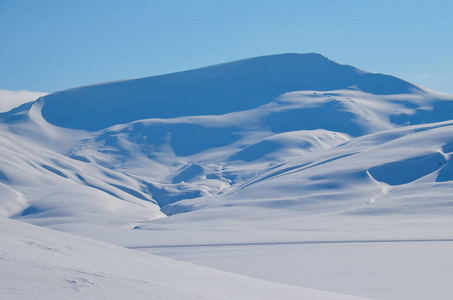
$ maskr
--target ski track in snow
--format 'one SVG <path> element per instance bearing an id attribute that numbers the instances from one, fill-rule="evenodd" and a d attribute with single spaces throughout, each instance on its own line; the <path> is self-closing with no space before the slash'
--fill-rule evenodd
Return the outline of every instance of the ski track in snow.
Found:
<path id="1" fill-rule="evenodd" d="M 285 242 L 251 243 L 241 243 L 219 244 L 202 244 L 180 245 L 145 246 L 127 247 L 133 249 L 140 250 L 158 248 L 173 248 L 196 247 L 196 248 L 203 247 L 227 247 L 250 246 L 265 246 L 288 245 L 306 245 L 329 244 L 364 244 L 387 243 L 428 243 L 449 242 L 453 242 L 453 239 L 416 239 L 412 240 L 350 240 L 328 241 L 299 241 Z"/>

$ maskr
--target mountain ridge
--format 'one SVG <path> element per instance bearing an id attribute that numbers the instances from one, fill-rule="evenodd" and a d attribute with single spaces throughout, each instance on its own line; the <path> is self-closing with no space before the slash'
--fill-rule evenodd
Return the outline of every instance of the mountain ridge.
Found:
<path id="1" fill-rule="evenodd" d="M 197 69 L 150 77 L 76 88 L 55 93 L 42 98 L 45 103 L 43 110 L 43 117 L 54 125 L 76 129 L 99 130 L 120 123 L 128 123 L 136 120 L 152 118 L 170 118 L 193 115 L 216 115 L 251 109 L 270 102 L 282 93 L 303 90 L 315 90 L 322 91 L 344 89 L 353 86 L 367 92 L 387 94 L 406 93 L 413 89 L 418 90 L 416 86 L 392 76 L 365 72 L 352 67 L 336 63 L 316 54 L 282 54 L 246 59 Z M 108 114 L 108 118 L 100 117 Z"/>

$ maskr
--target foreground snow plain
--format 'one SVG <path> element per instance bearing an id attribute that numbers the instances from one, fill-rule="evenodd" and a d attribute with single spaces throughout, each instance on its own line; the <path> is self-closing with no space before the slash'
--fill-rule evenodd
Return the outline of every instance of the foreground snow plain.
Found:
<path id="1" fill-rule="evenodd" d="M 375 241 L 373 242 L 331 242 L 275 243 L 252 245 L 219 245 L 211 246 L 138 248 L 137 250 L 231 272 L 255 278 L 298 286 L 309 286 L 313 288 L 338 292 L 365 295 L 373 299 L 449 299 L 451 290 L 453 258 L 451 254 L 453 247 L 452 241 Z"/>
<path id="2" fill-rule="evenodd" d="M 49 95 L 0 115 L 0 146 L 3 154 L 0 158 L 0 211 L 3 216 L 124 246 L 273 281 L 381 299 L 450 298 L 453 294 L 447 283 L 452 279 L 452 214 L 453 170 L 450 158 L 453 153 L 453 96 L 437 93 L 388 75 L 370 73 L 333 62 L 317 54 L 286 54 L 244 60 L 175 74 L 77 88 Z M 290 264 L 298 268 L 287 269 Z"/>
<path id="3" fill-rule="evenodd" d="M 258 280 L 146 254 L 100 242 L 26 224 L 0 217 L 0 237 L 2 241 L 0 252 L 0 299 L 254 299 L 360 299 L 355 297 L 295 287 Z"/>

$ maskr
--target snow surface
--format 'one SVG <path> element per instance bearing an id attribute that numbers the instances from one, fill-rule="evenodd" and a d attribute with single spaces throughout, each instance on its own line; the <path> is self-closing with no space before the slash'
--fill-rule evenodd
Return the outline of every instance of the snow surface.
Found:
<path id="1" fill-rule="evenodd" d="M 252 245 L 225 245 L 189 247 L 172 247 L 140 248 L 142 251 L 252 277 L 299 286 L 308 286 L 347 294 L 352 293 L 368 296 L 373 299 L 451 299 L 451 283 L 453 279 L 453 243 L 445 241 L 376 241 L 374 242 L 353 242 L 307 243 Z"/>
<path id="2" fill-rule="evenodd" d="M 23 104 L 37 99 L 40 97 L 47 95 L 47 93 L 36 92 L 28 91 L 15 91 L 0 89 L 0 112 L 6 112 Z"/>
<path id="3" fill-rule="evenodd" d="M 108 244 L 42 228 L 0 217 L 0 236 L 2 243 L 0 250 L 0 299 L 7 299 L 253 299 L 359 299 L 355 297 L 267 282 L 202 267 L 142 253 Z"/>
<path id="4" fill-rule="evenodd" d="M 435 92 L 388 75 L 370 73 L 331 61 L 317 54 L 284 54 L 249 59 L 195 70 L 147 78 L 81 87 L 52 94 L 0 114 L 0 215 L 125 246 L 147 249 L 178 246 L 185 250 L 195 246 L 226 247 L 230 245 L 256 246 L 304 243 L 373 242 L 366 246 L 392 249 L 394 242 L 405 242 L 406 249 L 415 249 L 417 241 L 426 246 L 426 255 L 434 256 L 440 248 L 429 245 L 442 240 L 447 250 L 453 239 L 453 166 L 450 158 L 453 153 L 453 96 Z M 391 281 L 394 289 L 385 288 L 386 280 L 376 280 L 399 272 L 397 263 L 388 263 L 386 268 L 377 268 L 385 253 L 370 249 L 377 273 L 368 287 L 352 285 L 342 290 L 329 276 L 322 289 L 341 291 L 361 296 L 387 299 L 397 290 L 409 298 L 427 294 L 453 296 L 445 287 L 407 290 L 405 279 Z M 451 256 L 448 251 L 441 250 L 446 266 L 433 274 L 441 283 L 451 276 Z M 264 268 L 261 278 L 310 287 L 302 281 L 292 281 L 290 276 L 270 276 L 273 270 Z M 231 264 L 231 270 L 241 272 L 241 262 L 232 256 L 228 263 L 221 259 L 215 267 Z M 363 271 L 345 272 L 345 281 L 354 279 Z M 352 246 L 341 249 L 353 257 L 358 254 Z M 332 260 L 341 260 L 345 255 L 332 256 Z M 304 262 L 304 252 L 299 252 L 300 258 Z M 308 282 L 317 286 L 319 280 Z"/>

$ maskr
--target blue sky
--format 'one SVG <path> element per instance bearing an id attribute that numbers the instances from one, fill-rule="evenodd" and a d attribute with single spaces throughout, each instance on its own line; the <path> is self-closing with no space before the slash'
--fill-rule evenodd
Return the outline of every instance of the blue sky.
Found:
<path id="1" fill-rule="evenodd" d="M 49 92 L 82 85 L 108 81 L 149 76 L 195 68 L 245 58 L 270 54 L 293 52 L 298 53 L 317 52 L 335 61 L 370 71 L 391 74 L 432 89 L 453 94 L 453 24 L 451 17 L 453 1 L 358 0 L 330 1 L 265 1 L 214 1 L 161 1 L 103 1 L 99 0 L 49 1 L 0 0 L 0 89 L 29 90 Z"/>

